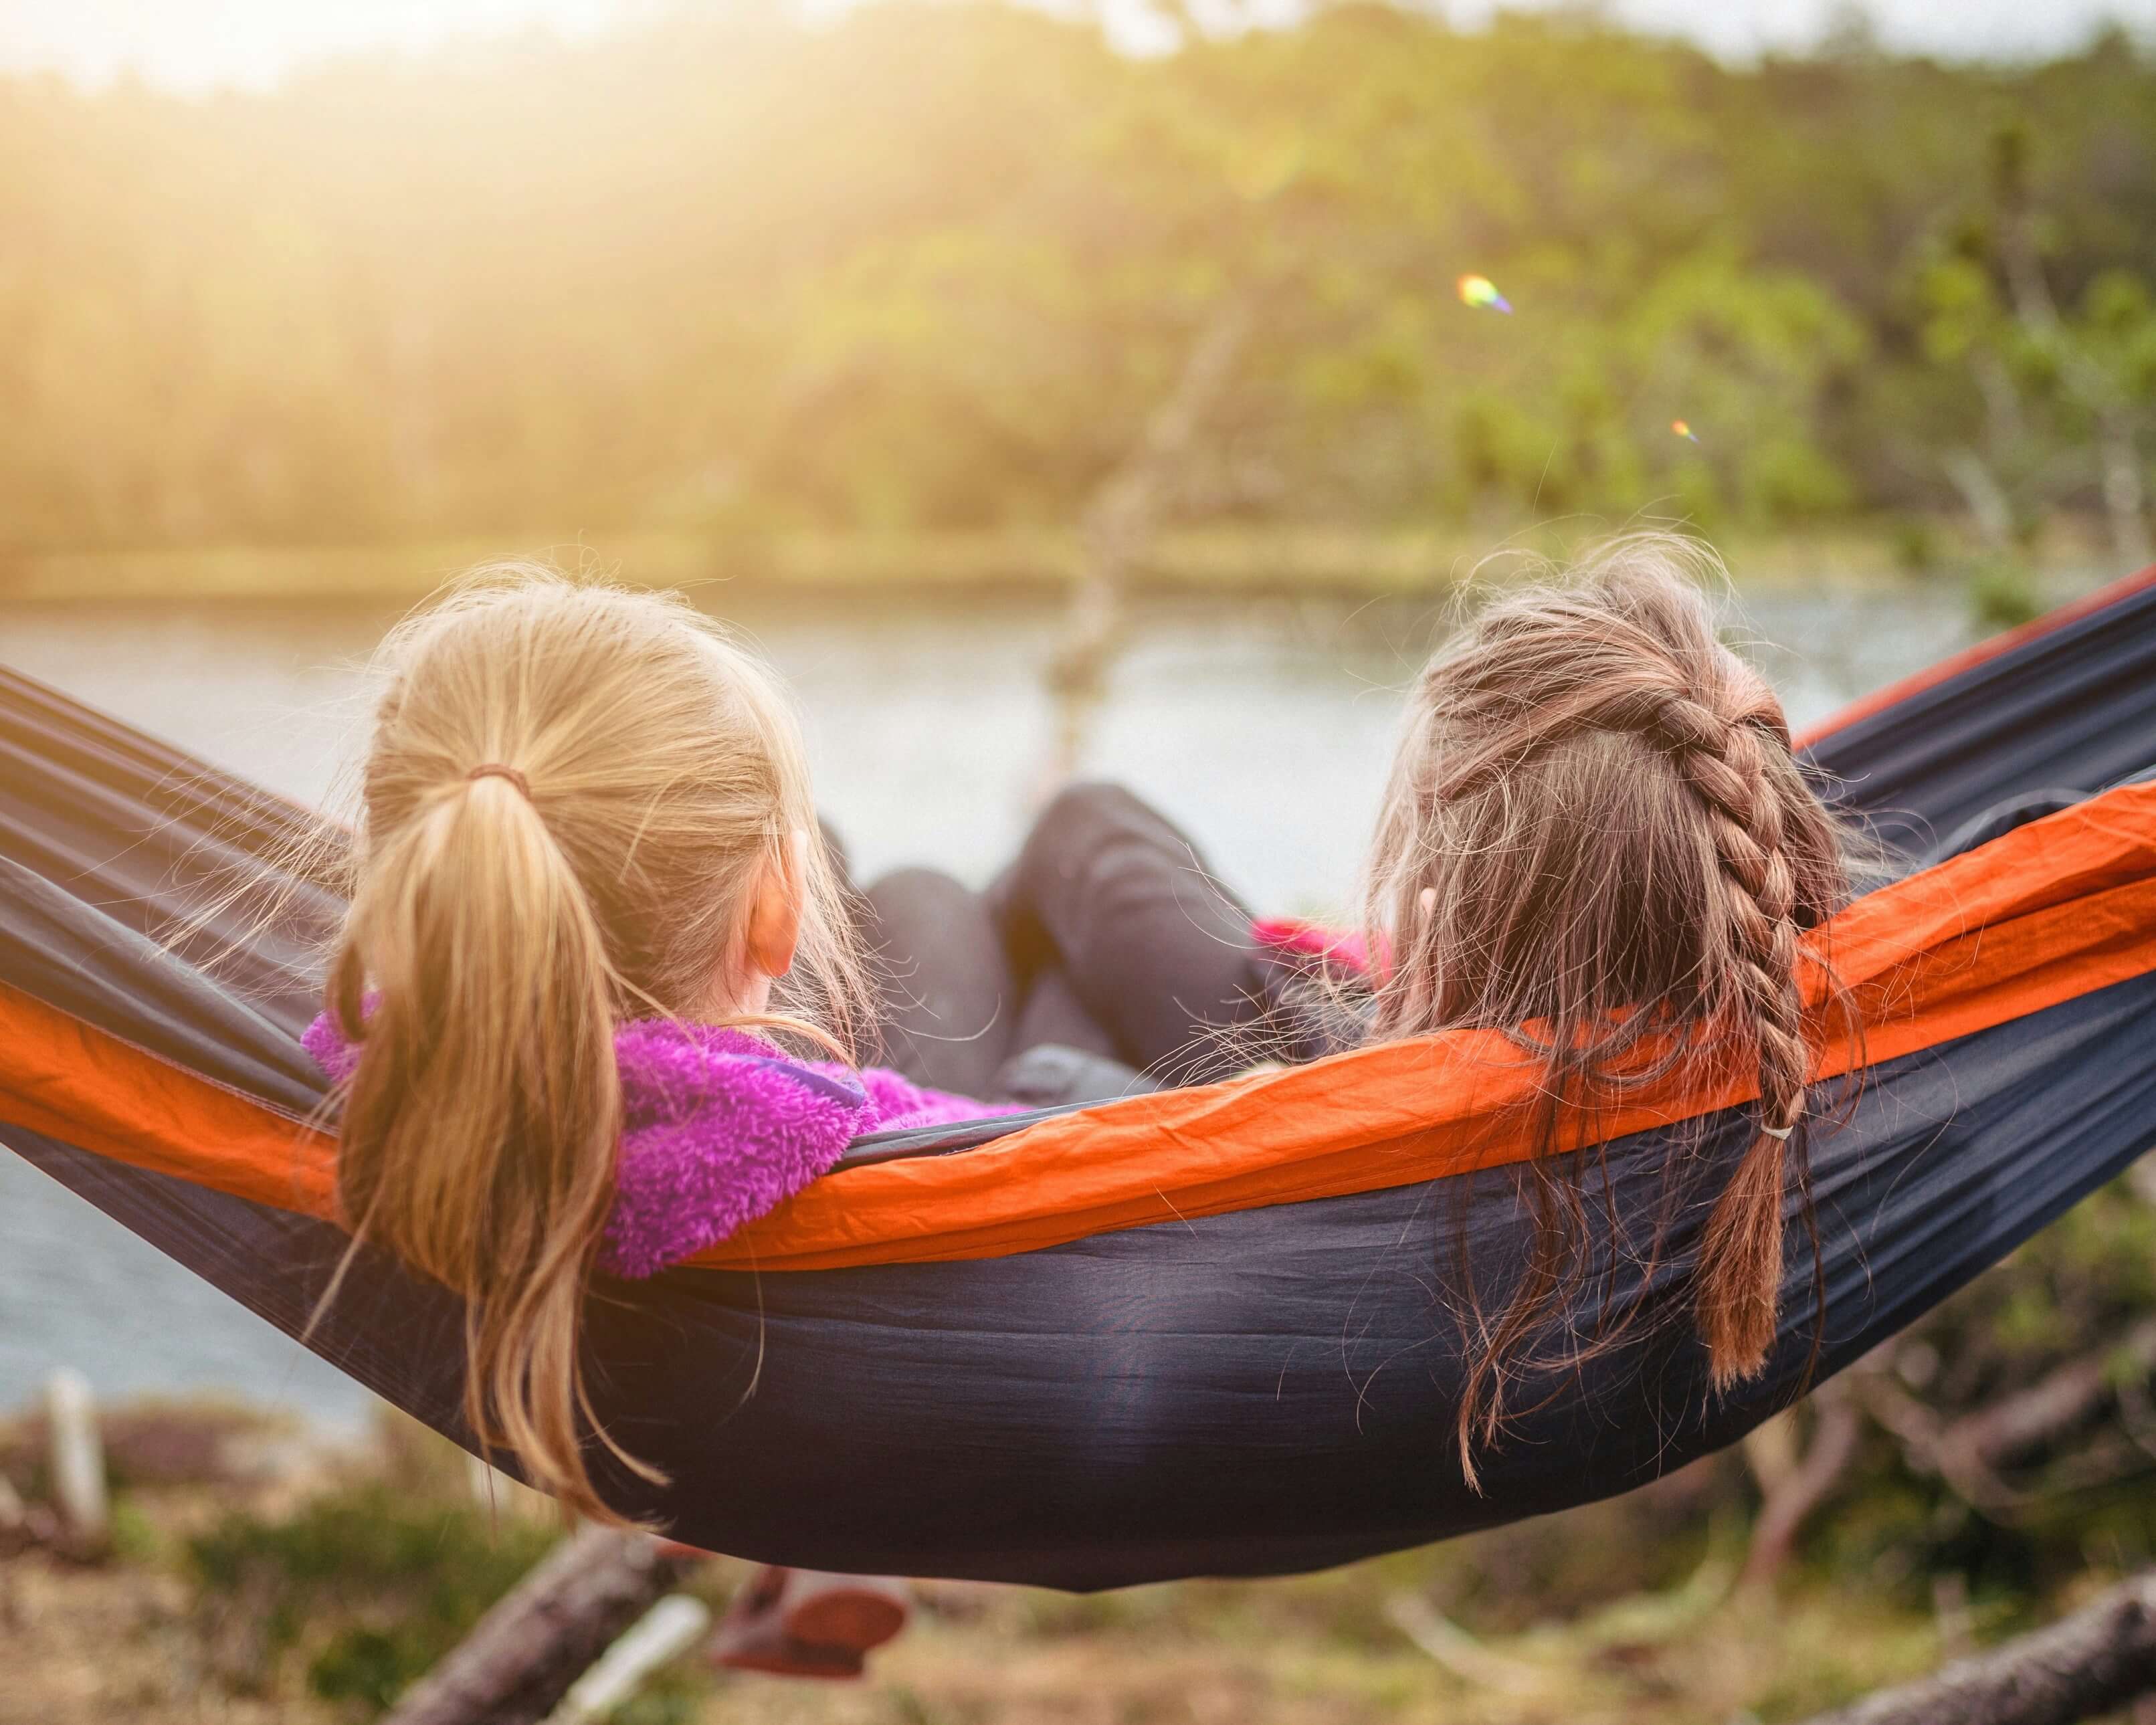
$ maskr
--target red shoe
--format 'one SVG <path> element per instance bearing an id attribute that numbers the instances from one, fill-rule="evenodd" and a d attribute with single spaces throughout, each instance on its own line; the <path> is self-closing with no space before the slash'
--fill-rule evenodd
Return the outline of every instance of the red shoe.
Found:
<path id="1" fill-rule="evenodd" d="M 841 1648 L 863 1655 L 897 1636 L 910 1616 L 911 1595 L 909 1584 L 900 1579 L 794 1569 L 788 1571 L 778 1601 L 787 1633 L 796 1640 L 824 1648 Z"/>
<path id="2" fill-rule="evenodd" d="M 706 1646 L 707 1657 L 724 1668 L 805 1677 L 840 1678 L 862 1676 L 866 1653 L 899 1634 L 910 1614 L 910 1589 L 901 1580 L 766 1566 L 738 1592 Z"/>
<path id="3" fill-rule="evenodd" d="M 749 1630 L 721 1626 L 714 1634 L 706 1652 L 711 1663 L 730 1671 L 753 1672 L 783 1677 L 834 1680 L 859 1679 L 865 1675 L 865 1663 L 861 1656 L 794 1641 L 779 1631 Z"/>

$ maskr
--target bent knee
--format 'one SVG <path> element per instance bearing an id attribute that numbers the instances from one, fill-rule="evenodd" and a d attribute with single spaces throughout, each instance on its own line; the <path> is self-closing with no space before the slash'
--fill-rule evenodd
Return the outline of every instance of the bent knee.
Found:
<path id="1" fill-rule="evenodd" d="M 1025 845 L 1028 853 L 1045 849 L 1060 855 L 1086 847 L 1090 839 L 1158 821 L 1158 817 L 1142 799 L 1119 782 L 1082 781 L 1069 784 L 1056 792 L 1038 815 Z"/>
<path id="2" fill-rule="evenodd" d="M 866 889 L 865 896 L 880 911 L 901 906 L 947 906 L 963 904 L 974 898 L 973 891 L 945 871 L 927 865 L 906 865 L 886 872 Z"/>

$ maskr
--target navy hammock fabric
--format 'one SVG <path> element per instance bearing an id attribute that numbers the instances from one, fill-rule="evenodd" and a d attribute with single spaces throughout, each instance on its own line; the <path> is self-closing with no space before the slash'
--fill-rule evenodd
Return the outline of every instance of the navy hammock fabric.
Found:
<path id="1" fill-rule="evenodd" d="M 830 1568 L 1102 1588 L 1194 1574 L 1255 1575 L 1326 1566 L 1615 1495 L 1722 1446 L 1950 1295 L 2156 1142 L 2156 965 L 2112 957 L 2103 980 L 1869 1065 L 1840 1128 L 1815 1139 L 1825 1323 L 1813 1312 L 1813 1250 L 1794 1221 L 1783 1337 L 1765 1377 L 1724 1398 L 1708 1393 L 1703 1353 L 1683 1322 L 1643 1322 L 1578 1368 L 1552 1369 L 1468 1488 L 1454 1445 L 1462 1347 L 1445 1295 L 1467 1274 L 1502 1294 L 1527 1228 L 1511 1164 L 1414 1179 L 1373 1175 L 1264 1196 L 1086 1221 L 1024 1241 L 751 1268 L 679 1267 L 644 1284 L 601 1282 L 588 1307 L 588 1366 L 600 1414 L 615 1439 L 670 1477 L 657 1488 L 601 1469 L 614 1501 L 692 1543 L 747 1557 Z M 315 943 L 341 907 L 332 888 L 280 873 L 304 812 L 18 675 L 0 671 L 0 1002 L 274 1120 L 300 1122 L 322 1102 L 322 1081 L 295 1041 L 316 1008 Z M 1993 828 L 2156 770 L 2156 571 L 1866 703 L 1811 743 L 1811 753 L 1913 866 L 1941 845 L 2038 876 L 2052 866 L 2043 824 L 1984 842 Z M 307 1324 L 346 1241 L 321 1216 L 86 1147 L 44 1072 L 0 1082 L 0 1142 L 383 1397 L 460 1441 L 461 1309 L 452 1296 L 364 1251 L 318 1325 Z M 1624 1299 L 1681 1317 L 1694 1205 L 1650 1268 L 1637 1260 L 1675 1130 L 1727 1157 L 1748 1128 L 1742 1107 L 1620 1137 L 1605 1147 L 1612 1235 L 1599 1246 Z M 1026 1167 L 1028 1144 L 1100 1142 L 1101 1157 L 1151 1154 L 1150 1116 L 1113 1112 L 877 1142 L 804 1199 L 888 1183 L 932 1151 L 938 1178 Z M 1241 1091 L 1240 1131 L 1260 1135 L 1313 1081 L 1289 1076 L 1269 1117 L 1267 1080 Z M 2109 911 L 2118 950 L 2156 942 L 2156 915 Z M 2156 880 L 2156 847 L 2133 841 L 2106 880 Z M 249 921 L 270 887 L 285 894 L 274 928 Z"/>

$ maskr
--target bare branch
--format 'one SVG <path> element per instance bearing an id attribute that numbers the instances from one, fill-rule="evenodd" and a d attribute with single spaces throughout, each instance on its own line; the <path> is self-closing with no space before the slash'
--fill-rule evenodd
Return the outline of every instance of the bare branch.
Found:
<path id="1" fill-rule="evenodd" d="M 1994 454 L 2021 447 L 2026 442 L 2027 428 L 2020 394 L 2009 370 L 1995 352 L 1980 347 L 1970 360 L 1971 371 L 1986 406 L 1986 444 Z"/>
<path id="2" fill-rule="evenodd" d="M 1900 1440 L 1912 1468 L 1939 1475 L 1973 1506 L 1994 1515 L 2007 1515 L 2027 1504 L 2028 1497 L 2003 1480 L 2000 1471 L 2086 1424 L 2120 1394 L 2120 1384 L 2156 1372 L 2156 1317 L 2141 1321 L 2115 1341 L 2056 1368 L 2035 1384 L 1949 1424 L 1894 1384 L 1886 1373 L 1870 1373 L 1848 1380 L 1869 1413 Z M 2101 1477 L 2117 1476 L 2115 1467 Z"/>
<path id="3" fill-rule="evenodd" d="M 2010 1464 L 2090 1419 L 2112 1395 L 2123 1373 L 2145 1376 L 2156 1370 L 2156 1317 L 2142 1321 L 2112 1343 L 2060 1367 L 2036 1383 L 1954 1423 L 1941 1435 L 1941 1445 L 1994 1469 Z"/>
<path id="4" fill-rule="evenodd" d="M 1151 542 L 1165 504 L 1204 419 L 1228 381 L 1253 323 L 1254 311 L 1248 299 L 1236 296 L 1222 305 L 1190 351 L 1172 391 L 1154 409 L 1137 445 L 1095 492 L 1081 522 L 1084 564 L 1073 598 L 1068 634 L 1050 668 L 1050 681 L 1060 710 L 1052 778 L 1060 780 L 1075 770 L 1086 721 L 1096 703 L 1122 631 L 1125 597 L 1131 570 Z"/>
<path id="5" fill-rule="evenodd" d="M 1810 1442 L 1799 1461 L 1766 1486 L 1766 1496 L 1740 1578 L 1741 1584 L 1755 1585 L 1770 1579 L 1783 1565 L 1805 1519 L 1832 1491 L 1856 1454 L 1861 1428 L 1858 1409 L 1845 1384 L 1830 1383 L 1812 1399 L 1818 1416 Z"/>
<path id="6" fill-rule="evenodd" d="M 1853 1387 L 1870 1415 L 1899 1441 L 1912 1471 L 1941 1476 L 1968 1502 L 1994 1516 L 2006 1515 L 2023 1506 L 2026 1500 L 1976 1458 L 1943 1443 L 1945 1423 L 1928 1406 L 1905 1393 L 1884 1373 L 1870 1376 Z"/>
<path id="7" fill-rule="evenodd" d="M 2044 272 L 2035 233 L 2035 215 L 2017 175 L 2002 198 L 2001 254 L 2015 317 L 2030 337 L 2055 357 L 2068 393 L 2096 420 L 2101 490 L 2118 557 L 2129 567 L 2138 568 L 2151 561 L 2152 551 L 2135 413 L 2124 390 L 2108 368 L 2091 357 L 2063 324 Z"/>
<path id="8" fill-rule="evenodd" d="M 1947 451 L 1939 458 L 1945 474 L 1959 493 L 1985 542 L 1995 551 L 2010 547 L 2013 530 L 2013 511 L 2005 491 L 1987 462 L 1973 449 L 1959 447 Z"/>

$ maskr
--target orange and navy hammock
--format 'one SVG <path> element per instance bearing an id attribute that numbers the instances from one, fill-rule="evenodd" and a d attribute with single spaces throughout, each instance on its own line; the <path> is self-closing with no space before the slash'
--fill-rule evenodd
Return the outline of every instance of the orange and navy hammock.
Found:
<path id="1" fill-rule="evenodd" d="M 1766 1375 L 1729 1396 L 1712 1395 L 1685 1304 L 1699 1223 L 1750 1127 L 1745 1091 L 1645 1097 L 1589 1125 L 1592 1274 L 1569 1334 L 1617 1334 L 1580 1359 L 1553 1331 L 1472 1491 L 1455 1456 L 1463 1289 L 1502 1301 L 1522 1260 L 1526 1071 L 1502 1037 L 1466 1032 L 1348 1054 L 1277 1075 L 860 1146 L 840 1169 L 704 1258 L 644 1283 L 598 1285 L 588 1307 L 588 1368 L 599 1414 L 616 1440 L 669 1476 L 664 1487 L 602 1473 L 619 1506 L 711 1549 L 829 1568 L 1004 1579 L 1076 1588 L 1323 1566 L 1616 1494 L 1723 1445 L 1938 1302 L 2156 1142 L 2156 608 L 2154 571 L 1868 701 L 1810 741 L 1810 753 L 1905 856 L 1903 876 L 1858 900 L 1822 934 L 1864 1017 L 1861 1071 L 1844 1041 L 1829 1045 L 1817 1096 L 1843 1123 L 1813 1132 L 1817 1243 L 1791 1214 L 1782 1336 Z M 309 940 L 341 908 L 331 892 L 276 872 L 302 812 L 20 677 L 0 673 L 0 1141 L 384 1397 L 457 1437 L 463 1314 L 454 1297 L 364 1252 L 319 1325 L 307 1322 L 346 1243 L 329 1219 L 331 1143 L 303 1125 L 323 1091 L 295 1036 L 316 1007 Z M 287 890 L 288 922 L 251 933 L 221 896 L 232 883 Z M 1666 1204 L 1673 1157 L 1697 1178 Z"/>

